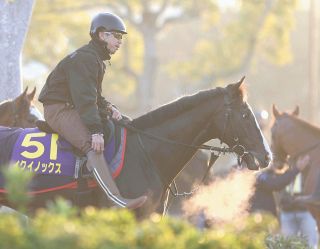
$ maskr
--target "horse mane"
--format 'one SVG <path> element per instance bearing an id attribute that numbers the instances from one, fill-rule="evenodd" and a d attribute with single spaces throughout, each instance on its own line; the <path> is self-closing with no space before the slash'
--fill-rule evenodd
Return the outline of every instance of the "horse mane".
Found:
<path id="1" fill-rule="evenodd" d="M 149 112 L 133 120 L 131 124 L 135 127 L 140 129 L 144 129 L 156 126 L 165 121 L 175 117 L 180 114 L 188 111 L 200 105 L 209 99 L 216 95 L 221 93 L 223 88 L 218 87 L 218 88 L 200 91 L 194 94 L 181 97 L 152 111 Z"/>
<path id="2" fill-rule="evenodd" d="M 13 101 L 9 100 L 6 100 L 0 103 L 0 113 L 2 113 L 6 112 L 8 107 L 11 103 Z"/>
<path id="3" fill-rule="evenodd" d="M 150 128 L 177 116 L 184 112 L 186 112 L 200 105 L 209 99 L 221 94 L 225 91 L 231 92 L 231 99 L 236 100 L 246 101 L 247 95 L 246 86 L 242 84 L 236 88 L 236 91 L 232 91 L 236 83 L 234 84 L 229 84 L 226 88 L 218 87 L 213 89 L 203 90 L 191 95 L 184 96 L 179 98 L 141 116 L 137 118 L 132 120 L 131 125 L 137 128 L 142 129 Z"/>
<path id="4" fill-rule="evenodd" d="M 302 126 L 308 129 L 309 130 L 311 130 L 316 136 L 320 136 L 320 127 L 317 126 L 298 117 L 297 116 L 286 113 L 287 117 L 288 116 L 294 121 L 298 123 Z"/>

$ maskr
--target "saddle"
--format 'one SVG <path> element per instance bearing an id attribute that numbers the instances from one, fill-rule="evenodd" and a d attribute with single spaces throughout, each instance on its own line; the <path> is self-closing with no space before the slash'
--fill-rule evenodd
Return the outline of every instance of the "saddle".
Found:
<path id="1" fill-rule="evenodd" d="M 37 120 L 36 123 L 36 125 L 39 129 L 40 130 L 47 133 L 56 133 L 50 126 L 46 121 L 42 120 Z"/>

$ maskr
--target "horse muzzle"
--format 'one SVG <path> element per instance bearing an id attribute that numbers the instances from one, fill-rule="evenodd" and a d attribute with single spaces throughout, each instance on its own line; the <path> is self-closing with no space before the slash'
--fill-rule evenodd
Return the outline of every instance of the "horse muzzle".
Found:
<path id="1" fill-rule="evenodd" d="M 271 160 L 271 156 L 268 154 L 267 154 L 263 156 L 256 154 L 258 153 L 252 152 L 248 152 L 243 156 L 243 160 L 244 160 L 246 164 L 248 169 L 253 170 L 257 170 L 268 167 L 268 164 L 269 166 Z"/>

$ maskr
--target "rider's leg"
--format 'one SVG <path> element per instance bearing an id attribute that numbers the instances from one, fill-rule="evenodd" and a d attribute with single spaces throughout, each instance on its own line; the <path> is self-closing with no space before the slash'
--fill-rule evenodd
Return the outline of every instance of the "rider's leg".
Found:
<path id="1" fill-rule="evenodd" d="M 74 146 L 86 154 L 88 158 L 87 166 L 93 173 L 95 179 L 109 199 L 121 207 L 125 207 L 133 209 L 143 205 L 147 198 L 146 196 L 142 196 L 135 199 L 127 199 L 122 197 L 111 175 L 111 173 L 102 153 L 98 154 L 91 149 L 91 136 L 86 128 L 82 123 L 79 115 L 76 110 L 66 106 L 63 104 L 55 104 L 44 106 L 44 116 L 49 125 L 59 134 Z"/>
<path id="2" fill-rule="evenodd" d="M 95 178 L 97 182 L 107 196 L 111 200 L 118 205 L 122 207 L 126 207 L 130 209 L 134 209 L 139 207 L 144 204 L 147 198 L 146 196 L 142 196 L 134 199 L 127 199 L 122 197 L 112 177 L 111 173 L 102 153 L 99 154 L 91 150 L 87 153 L 88 159 L 87 167 L 92 171 Z"/>

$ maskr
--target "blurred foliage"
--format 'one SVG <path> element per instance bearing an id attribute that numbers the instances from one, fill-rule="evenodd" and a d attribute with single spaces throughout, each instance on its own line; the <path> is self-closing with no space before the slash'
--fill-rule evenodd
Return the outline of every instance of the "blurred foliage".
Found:
<path id="1" fill-rule="evenodd" d="M 220 18 L 208 19 L 205 14 L 202 18 L 202 28 L 198 34 L 199 38 L 194 47 L 194 52 L 190 61 L 174 61 L 168 68 L 169 72 L 179 78 L 190 78 L 205 85 L 217 80 L 248 70 L 254 58 L 254 54 L 259 54 L 263 58 L 274 64 L 282 65 L 290 62 L 292 58 L 291 51 L 290 35 L 293 27 L 294 13 L 297 4 L 297 0 L 289 0 L 285 1 L 279 0 L 272 1 L 260 0 L 237 0 L 238 10 L 227 11 L 223 16 L 221 10 Z"/>
<path id="2" fill-rule="evenodd" d="M 210 234 L 217 238 L 221 239 L 221 246 L 216 248 L 265 248 L 265 244 L 264 241 L 267 236 L 276 232 L 278 228 L 278 223 L 276 219 L 272 216 L 267 214 L 256 213 L 251 215 L 244 219 L 240 219 L 239 221 L 230 223 L 222 224 L 218 223 L 213 225 L 210 230 Z M 238 244 L 237 247 L 234 244 L 236 240 Z"/>
<path id="3" fill-rule="evenodd" d="M 306 238 L 304 237 L 294 236 L 290 237 L 286 237 L 278 235 L 275 235 L 271 236 L 271 235 L 266 238 L 266 245 L 268 249 L 279 249 L 277 248 L 286 249 L 311 249 L 308 244 L 308 242 Z"/>
<path id="4" fill-rule="evenodd" d="M 89 3 L 84 0 L 38 0 L 35 5 L 28 35 L 26 41 L 24 52 L 24 57 L 25 61 L 36 60 L 46 65 L 50 68 L 56 65 L 57 61 L 70 52 L 87 42 L 89 39 L 89 27 L 92 16 L 100 11 L 111 11 L 119 14 L 125 19 L 128 26 L 129 34 L 125 39 L 129 46 L 131 55 L 129 59 L 134 71 L 141 71 L 142 67 L 141 62 L 143 54 L 143 45 L 145 41 L 141 39 L 140 33 L 144 26 L 152 26 L 156 33 L 166 19 L 160 16 L 167 8 L 179 9 L 179 12 L 193 13 L 192 16 L 203 10 L 214 10 L 210 0 L 204 0 L 199 3 L 189 0 L 183 2 L 179 1 L 154 0 L 150 3 L 142 0 L 126 0 L 114 2 L 110 1 L 93 0 Z M 169 23 L 177 18 L 170 17 Z M 120 10 L 124 10 L 128 13 L 124 13 Z M 209 17 L 214 16 L 212 12 Z M 160 12 L 157 13 L 156 9 Z"/>
<path id="5" fill-rule="evenodd" d="M 292 58 L 291 51 L 290 34 L 294 26 L 295 16 L 294 18 L 295 11 L 297 4 L 297 0 L 288 0 L 284 1 L 277 1 L 272 7 L 270 14 L 266 18 L 265 22 L 261 31 L 259 34 L 259 45 L 261 46 L 261 50 L 268 60 L 272 63 L 282 65 L 291 62 Z"/>
<path id="6" fill-rule="evenodd" d="M 72 217 L 76 215 L 78 211 L 77 212 L 77 208 L 73 207 L 71 202 L 64 199 L 60 197 L 59 197 L 54 200 L 49 201 L 47 204 L 47 208 L 50 213 L 60 215 L 66 217 Z"/>
<path id="7" fill-rule="evenodd" d="M 88 23 L 90 23 L 90 18 L 89 13 L 85 13 L 84 11 L 76 11 L 71 14 L 62 10 L 62 8 L 68 8 L 72 2 L 72 6 L 76 6 L 78 1 L 68 1 L 54 0 L 49 2 L 45 0 L 38 0 L 35 5 L 32 18 L 26 40 L 24 51 L 24 60 L 27 62 L 31 60 L 40 62 L 52 69 L 57 64 L 58 60 L 63 58 L 67 54 L 87 42 L 89 32 Z"/>
<path id="8" fill-rule="evenodd" d="M 210 0 L 197 1 L 157 0 L 151 1 L 135 0 L 111 1 L 93 0 L 89 2 L 82 0 L 40 0 L 36 2 L 24 51 L 24 62 L 37 61 L 44 64 L 51 70 L 59 60 L 75 49 L 88 42 L 90 21 L 93 15 L 99 11 L 113 11 L 125 19 L 128 26 L 129 35 L 125 37 L 122 49 L 112 58 L 112 70 L 107 71 L 108 95 L 120 95 L 129 100 L 136 92 L 143 75 L 148 75 L 149 87 L 153 87 L 156 74 L 146 72 L 145 65 L 152 61 L 155 73 L 165 67 L 173 79 L 182 79 L 187 84 L 195 84 L 201 87 L 206 86 L 216 80 L 237 74 L 250 66 L 254 54 L 258 53 L 272 63 L 281 65 L 287 63 L 291 60 L 290 42 L 290 34 L 293 24 L 295 7 L 297 0 L 237 0 L 232 9 L 225 10 L 219 2 Z M 185 24 L 179 28 L 190 34 L 189 38 L 194 41 L 194 45 L 183 53 L 188 54 L 190 50 L 194 51 L 191 58 L 175 56 L 175 50 L 179 50 L 179 44 L 174 43 L 179 32 L 174 32 L 179 22 Z M 173 43 L 167 51 L 172 55 L 169 63 L 163 64 L 159 60 L 162 56 L 158 51 L 146 52 L 147 47 L 151 48 L 156 40 L 155 50 L 161 47 L 161 39 L 170 39 Z M 196 33 L 191 33 L 192 25 L 196 28 Z M 154 53 L 157 57 L 155 61 L 151 58 Z M 170 32 L 169 26 L 174 28 Z M 157 37 L 161 33 L 161 38 Z"/>
<path id="9" fill-rule="evenodd" d="M 276 236 L 267 236 L 270 232 L 266 229 L 273 221 L 263 217 L 260 223 L 251 218 L 247 220 L 245 225 L 240 229 L 230 225 L 216 227 L 209 230 L 200 231 L 187 222 L 170 217 L 162 218 L 158 214 L 153 214 L 149 220 L 137 221 L 132 213 L 127 210 L 99 210 L 89 207 L 76 214 L 67 210 L 65 214 L 41 210 L 30 220 L 28 227 L 22 226 L 16 216 L 8 215 L 0 215 L 1 220 L 0 227 L 0 248 L 7 249 L 11 248 L 20 249 L 47 249 L 62 248 L 67 249 L 71 248 L 100 249 L 104 248 L 121 249 L 129 248 L 134 249 L 169 249 L 173 248 L 182 249 L 186 248 L 191 249 L 209 249 L 213 248 L 218 249 L 254 249 L 271 248 L 293 248 L 307 248 L 299 238 L 292 239 L 288 239 Z M 281 238 L 281 245 L 287 244 L 290 247 L 281 247 L 279 243 Z M 300 247 L 295 247 L 299 243 Z"/>
<path id="10" fill-rule="evenodd" d="M 284 238 L 273 234 L 278 230 L 277 221 L 270 215 L 256 214 L 231 223 L 222 223 L 212 224 L 211 228 L 205 229 L 201 231 L 185 220 L 169 217 L 163 217 L 157 214 L 153 214 L 147 219 L 138 221 L 130 210 L 124 209 L 108 209 L 100 210 L 90 207 L 80 210 L 72 206 L 68 201 L 58 198 L 57 200 L 49 203 L 47 209 L 38 209 L 29 219 L 27 223 L 16 214 L 6 214 L 0 213 L 0 249 L 54 249 L 58 248 L 71 249 L 75 248 L 84 249 L 129 249 L 169 249 L 173 248 L 182 249 L 186 248 L 191 249 L 258 249 L 262 248 L 279 249 L 287 248 L 294 249 L 304 249 L 305 241 L 300 238 Z M 7 181 L 17 182 L 22 177 L 14 172 L 14 176 L 10 176 Z M 9 195 L 15 195 L 14 192 L 9 191 Z M 23 183 L 16 183 L 21 187 Z"/>
<path id="11" fill-rule="evenodd" d="M 102 1 L 96 0 L 89 2 L 83 0 L 79 1 L 53 0 L 38 0 L 35 5 L 27 38 L 24 50 L 24 63 L 35 61 L 44 64 L 51 71 L 59 61 L 68 54 L 86 43 L 91 39 L 89 33 L 90 24 L 92 16 L 97 12 L 96 9 L 99 8 L 103 10 L 107 7 L 106 1 Z M 128 25 L 130 30 L 131 35 L 124 38 L 126 48 L 119 51 L 112 59 L 112 71 L 107 66 L 108 84 L 108 92 L 114 92 L 126 97 L 131 96 L 135 91 L 136 80 L 124 73 L 118 73 L 122 70 L 124 61 L 137 73 L 141 72 L 142 64 L 142 51 L 143 43 L 138 33 Z M 130 49 L 130 56 L 125 58 L 124 51 L 128 51 L 131 47 L 135 49 Z"/>
<path id="12" fill-rule="evenodd" d="M 31 201 L 31 197 L 27 194 L 27 187 L 32 178 L 33 174 L 31 172 L 22 170 L 17 166 L 13 166 L 6 168 L 3 170 L 3 174 L 5 179 L 5 188 L 7 191 L 8 201 L 20 211 L 24 212 L 25 211 L 26 211 L 27 204 Z"/>

